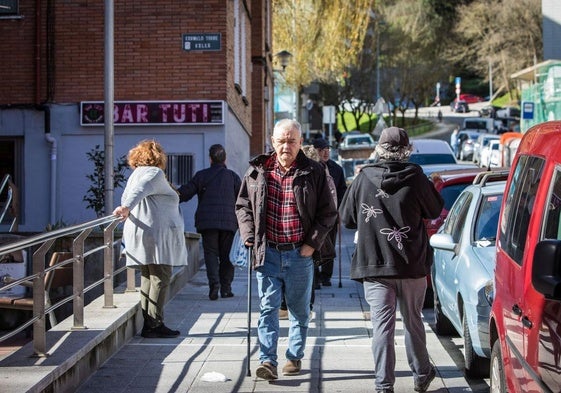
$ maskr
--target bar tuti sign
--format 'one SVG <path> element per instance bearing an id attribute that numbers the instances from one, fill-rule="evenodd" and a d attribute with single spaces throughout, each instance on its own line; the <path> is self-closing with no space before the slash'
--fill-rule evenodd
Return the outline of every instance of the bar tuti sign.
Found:
<path id="1" fill-rule="evenodd" d="M 152 101 L 148 102 L 128 101 L 115 101 L 113 119 L 115 125 L 122 125 L 126 126 L 139 125 L 209 125 L 224 124 L 224 105 L 223 101 Z M 80 103 L 80 117 L 82 126 L 99 126 L 104 125 L 104 102 L 100 101 L 86 101 Z"/>

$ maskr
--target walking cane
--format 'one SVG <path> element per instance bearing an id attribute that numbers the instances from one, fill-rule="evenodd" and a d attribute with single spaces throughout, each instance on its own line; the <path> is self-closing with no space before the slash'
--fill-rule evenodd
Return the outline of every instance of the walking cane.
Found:
<path id="1" fill-rule="evenodd" d="M 341 288 L 342 288 L 341 276 L 341 245 L 342 240 L 341 227 L 341 221 L 339 216 L 338 218 L 338 241 L 339 243 L 338 250 L 339 248 L 338 253 L 339 273 L 339 282 L 338 287 Z"/>
<path id="2" fill-rule="evenodd" d="M 251 272 L 252 268 L 251 257 L 253 247 L 249 247 L 247 251 L 247 270 L 248 272 L 247 277 L 248 281 L 247 302 L 247 376 L 251 376 L 250 361 L 250 354 L 251 350 L 250 346 L 251 332 L 251 299 L 252 295 L 251 284 Z"/>

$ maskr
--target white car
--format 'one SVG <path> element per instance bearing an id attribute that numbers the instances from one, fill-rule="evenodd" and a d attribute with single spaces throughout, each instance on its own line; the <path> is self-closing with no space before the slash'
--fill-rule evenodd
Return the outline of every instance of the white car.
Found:
<path id="1" fill-rule="evenodd" d="M 479 165 L 482 167 L 496 167 L 500 166 L 501 162 L 500 158 L 501 156 L 500 145 L 500 141 L 497 139 L 491 140 L 487 146 L 481 150 L 480 156 L 480 160 Z"/>
<path id="2" fill-rule="evenodd" d="M 481 164 L 481 152 L 489 145 L 490 141 L 495 140 L 499 140 L 501 135 L 499 135 L 485 133 L 480 135 L 475 141 L 473 146 L 473 150 L 472 161 L 476 164 L 482 166 L 487 166 Z"/>
<path id="3" fill-rule="evenodd" d="M 411 142 L 413 149 L 410 156 L 409 161 L 422 166 L 429 164 L 457 164 L 457 161 L 453 152 L 449 144 L 445 140 L 431 139 L 412 139 Z"/>
<path id="4" fill-rule="evenodd" d="M 344 137 L 339 147 L 341 149 L 367 148 L 374 148 L 376 144 L 374 140 L 371 135 L 364 133 L 347 133 Z"/>

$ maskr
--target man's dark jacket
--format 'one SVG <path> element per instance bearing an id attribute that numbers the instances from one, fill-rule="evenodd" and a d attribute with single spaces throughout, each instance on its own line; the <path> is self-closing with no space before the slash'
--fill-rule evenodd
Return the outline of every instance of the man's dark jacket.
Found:
<path id="1" fill-rule="evenodd" d="M 433 259 L 433 252 L 430 245 L 423 220 L 438 217 L 443 206 L 443 199 L 423 172 L 420 166 L 412 163 L 397 161 L 387 161 L 364 166 L 351 184 L 344 197 L 339 210 L 342 223 L 348 228 L 358 229 L 358 241 L 351 265 L 351 278 L 360 281 L 370 277 L 419 278 L 429 274 Z"/>
<path id="2" fill-rule="evenodd" d="M 213 163 L 209 168 L 198 171 L 188 183 L 179 187 L 178 191 L 181 202 L 189 201 L 193 196 L 198 195 L 198 204 L 195 215 L 195 226 L 198 232 L 210 229 L 236 231 L 238 227 L 235 211 L 235 206 L 236 200 L 241 184 L 241 179 L 235 172 L 227 168 L 225 164 Z"/>
<path id="3" fill-rule="evenodd" d="M 330 196 L 330 192 L 325 167 L 319 163 L 307 157 L 301 150 L 296 157 L 296 170 L 293 182 L 293 189 L 298 212 L 303 226 L 304 234 L 304 243 L 314 248 L 318 253 L 327 235 L 336 222 L 337 212 L 334 199 Z M 250 161 L 250 166 L 243 178 L 236 205 L 236 213 L 238 220 L 241 237 L 244 241 L 253 240 L 254 246 L 254 253 L 253 268 L 264 265 L 266 245 L 266 215 L 267 182 L 265 165 L 268 159 L 277 153 L 261 155 Z"/>

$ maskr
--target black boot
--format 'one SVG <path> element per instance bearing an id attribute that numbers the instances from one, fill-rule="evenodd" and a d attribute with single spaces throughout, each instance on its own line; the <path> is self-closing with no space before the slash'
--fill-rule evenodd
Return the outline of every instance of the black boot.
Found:
<path id="1" fill-rule="evenodd" d="M 210 286 L 209 295 L 209 299 L 213 301 L 218 299 L 219 287 L 217 286 Z"/>

